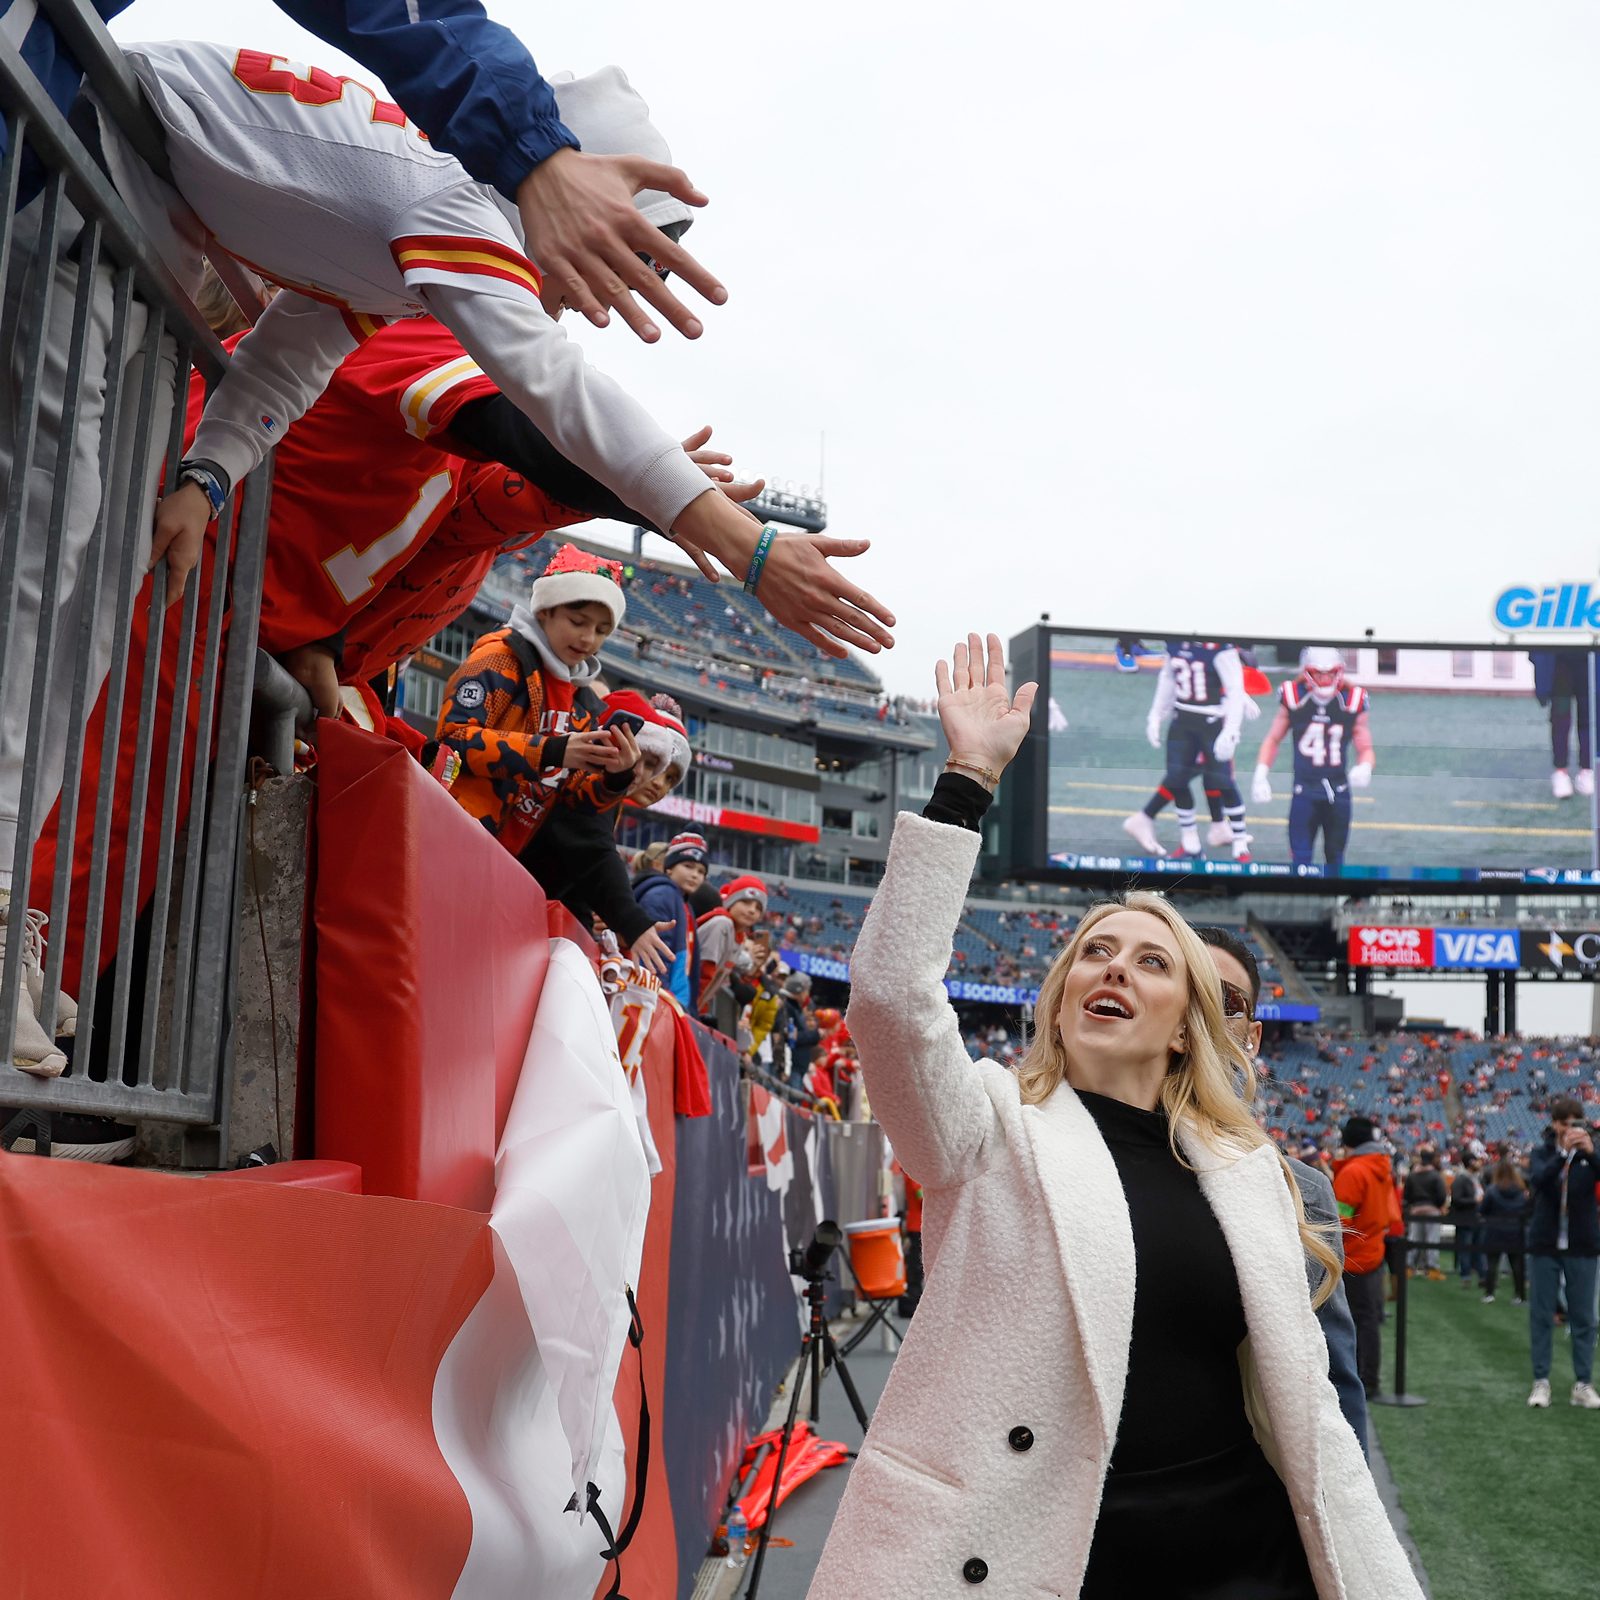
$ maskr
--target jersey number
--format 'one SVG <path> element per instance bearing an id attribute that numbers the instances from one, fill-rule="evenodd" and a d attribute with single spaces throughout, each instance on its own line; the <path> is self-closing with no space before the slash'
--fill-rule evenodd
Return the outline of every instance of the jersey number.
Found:
<path id="1" fill-rule="evenodd" d="M 452 479 L 448 471 L 431 476 L 423 485 L 416 500 L 401 522 L 359 552 L 350 544 L 324 561 L 323 566 L 330 580 L 346 604 L 354 604 L 372 589 L 378 573 L 407 550 L 450 491 Z"/>
<path id="2" fill-rule="evenodd" d="M 643 1011 L 643 1005 L 628 1001 L 622 1008 L 622 1017 L 617 1038 L 619 1057 L 630 1080 L 636 1076 L 640 1063 L 634 1056 Z"/>
<path id="3" fill-rule="evenodd" d="M 1313 765 L 1320 768 L 1326 766 L 1337 768 L 1342 764 L 1342 741 L 1345 730 L 1339 725 L 1314 722 L 1307 727 L 1298 744 L 1299 751 L 1309 759 Z"/>
<path id="4" fill-rule="evenodd" d="M 1191 661 L 1180 658 L 1173 658 L 1172 663 L 1177 700 L 1190 704 L 1205 704 L 1207 700 L 1207 672 L 1204 663 Z"/>
<path id="5" fill-rule="evenodd" d="M 304 79 L 284 65 L 286 58 L 252 50 L 239 50 L 234 67 L 234 76 L 246 89 L 259 94 L 286 94 L 303 106 L 323 106 L 340 102 L 348 85 L 353 85 L 373 98 L 372 122 L 404 127 L 407 120 L 399 105 L 379 99 L 375 93 L 357 80 L 332 74 L 320 68 L 310 66 Z"/>

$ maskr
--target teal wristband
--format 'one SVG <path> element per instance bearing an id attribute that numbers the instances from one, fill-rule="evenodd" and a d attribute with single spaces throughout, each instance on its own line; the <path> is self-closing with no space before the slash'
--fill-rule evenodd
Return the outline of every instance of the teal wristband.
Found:
<path id="1" fill-rule="evenodd" d="M 755 550 L 751 558 L 743 585 L 744 591 L 754 594 L 769 553 L 770 547 L 776 535 L 776 529 L 768 524 L 763 529 Z"/>

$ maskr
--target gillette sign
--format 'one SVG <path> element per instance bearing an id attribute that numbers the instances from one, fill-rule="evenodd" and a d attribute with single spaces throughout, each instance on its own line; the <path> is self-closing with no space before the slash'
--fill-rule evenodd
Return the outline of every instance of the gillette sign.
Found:
<path id="1" fill-rule="evenodd" d="M 1360 926 L 1350 929 L 1348 963 L 1360 967 L 1410 968 L 1427 969 L 1434 965 L 1434 930 L 1425 928 Z"/>
<path id="2" fill-rule="evenodd" d="M 1536 589 L 1523 586 L 1508 587 L 1497 596 L 1493 609 L 1494 621 L 1499 628 L 1510 633 L 1571 631 L 1600 632 L 1600 583 L 1565 583 Z"/>

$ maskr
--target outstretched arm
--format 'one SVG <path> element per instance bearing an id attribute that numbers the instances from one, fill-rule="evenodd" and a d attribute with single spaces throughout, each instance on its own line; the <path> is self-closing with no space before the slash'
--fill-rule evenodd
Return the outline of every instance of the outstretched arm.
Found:
<path id="1" fill-rule="evenodd" d="M 697 208 L 708 202 L 680 169 L 641 157 L 584 154 L 561 120 L 556 98 L 518 36 L 489 18 L 479 0 L 278 0 L 280 9 L 372 70 L 433 144 L 455 156 L 478 181 L 488 183 L 517 204 L 531 254 L 573 307 L 601 327 L 614 309 L 641 338 L 654 341 L 660 333 L 633 297 L 636 292 L 687 337 L 698 337 L 702 326 L 639 255 L 645 253 L 712 304 L 724 303 L 727 291 L 682 245 L 664 236 L 635 206 L 634 195 L 645 189 L 664 191 Z"/>
<path id="2" fill-rule="evenodd" d="M 979 1070 L 969 1060 L 943 981 L 981 840 L 976 828 L 930 817 L 975 818 L 1026 733 L 1036 686 L 1024 685 L 1014 699 L 1006 693 L 1003 654 L 998 636 L 989 636 L 987 658 L 981 640 L 975 634 L 938 668 L 939 710 L 952 757 L 923 818 L 902 813 L 896 823 L 887 869 L 853 951 L 850 1023 L 876 1114 L 904 1162 L 929 1188 L 949 1187 L 981 1172 L 998 1129 L 996 1113 Z"/>

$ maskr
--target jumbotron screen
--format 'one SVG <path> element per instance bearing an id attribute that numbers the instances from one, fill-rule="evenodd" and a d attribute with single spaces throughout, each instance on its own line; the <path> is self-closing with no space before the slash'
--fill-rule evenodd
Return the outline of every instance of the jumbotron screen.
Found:
<path id="1" fill-rule="evenodd" d="M 1040 629 L 1036 653 L 1047 658 L 1047 865 L 1067 872 L 1567 887 L 1599 884 L 1594 773 L 1594 660 L 1585 649 L 1451 649 L 1295 640 L 1183 639 L 1157 634 L 1102 634 Z"/>

